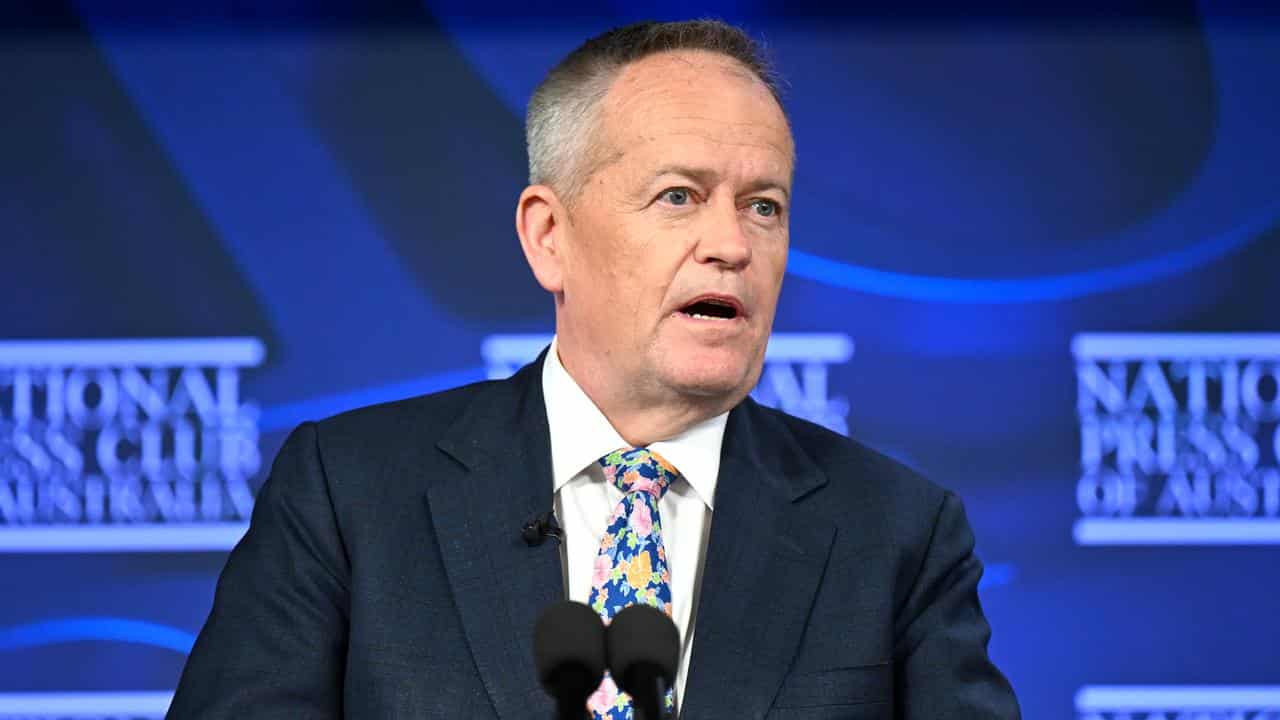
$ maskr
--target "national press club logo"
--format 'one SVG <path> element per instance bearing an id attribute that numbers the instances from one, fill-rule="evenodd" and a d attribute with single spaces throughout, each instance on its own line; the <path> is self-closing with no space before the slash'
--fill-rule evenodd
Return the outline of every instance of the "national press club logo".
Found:
<path id="1" fill-rule="evenodd" d="M 1073 531 L 1079 545 L 1177 545 L 1280 544 L 1280 334 L 1089 334 L 1077 336 L 1072 343 L 1077 384 L 1077 413 L 1080 430 L 1080 474 L 1075 491 L 1080 516 Z"/>
<path id="2" fill-rule="evenodd" d="M 771 336 L 767 347 L 761 379 L 750 395 L 761 404 L 779 409 L 843 434 L 848 434 L 849 403 L 847 398 L 830 395 L 829 372 L 832 366 L 847 363 L 854 353 L 854 340 L 843 334 L 778 333 Z M 552 336 L 545 334 L 490 335 L 482 343 L 481 352 L 489 379 L 505 378 L 532 361 L 551 342 Z"/>
<path id="3" fill-rule="evenodd" d="M 1080 516 L 1073 529 L 1079 545 L 1217 545 L 1280 544 L 1280 334 L 1085 334 L 1073 339 L 1081 445 L 1076 497 Z M 1079 689 L 1074 700 L 1077 720 L 1280 720 L 1280 686 L 1090 686 Z"/>
<path id="4" fill-rule="evenodd" d="M 263 343 L 251 338 L 0 341 L 0 550 L 14 552 L 227 549 L 245 530 L 254 500 L 249 480 L 260 468 L 256 406 L 240 398 L 240 373 L 263 362 Z"/>

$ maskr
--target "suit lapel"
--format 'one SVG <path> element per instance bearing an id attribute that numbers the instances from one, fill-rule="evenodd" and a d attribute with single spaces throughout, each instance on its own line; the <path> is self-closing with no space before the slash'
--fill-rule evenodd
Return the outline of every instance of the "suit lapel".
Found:
<path id="1" fill-rule="evenodd" d="M 834 536 L 834 524 L 798 500 L 825 483 L 825 476 L 798 446 L 785 425 L 748 399 L 731 413 L 727 426 L 696 619 L 694 644 L 681 719 L 764 717 L 794 656 L 825 567 Z"/>
<path id="2" fill-rule="evenodd" d="M 548 427 L 541 387 L 541 358 L 509 380 L 485 386 L 437 447 L 458 461 L 458 475 L 438 480 L 428 491 L 428 502 L 444 564 L 476 666 L 500 718 L 551 717 L 554 707 L 540 688 L 533 668 L 532 629 L 541 609 L 564 598 L 560 551 L 554 539 L 532 548 L 521 539 L 520 528 L 529 517 L 551 509 L 553 497 Z"/>

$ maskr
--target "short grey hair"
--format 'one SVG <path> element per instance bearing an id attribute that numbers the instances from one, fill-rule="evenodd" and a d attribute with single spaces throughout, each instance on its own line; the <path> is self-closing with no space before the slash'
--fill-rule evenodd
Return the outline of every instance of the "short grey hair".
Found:
<path id="1" fill-rule="evenodd" d="M 697 50 L 718 53 L 736 60 L 762 82 L 782 107 L 780 82 L 761 45 L 739 28 L 714 19 L 676 22 L 643 22 L 611 30 L 587 41 L 554 67 L 533 93 L 526 113 L 526 140 L 529 162 L 529 183 L 552 186 L 571 205 L 596 167 L 587 164 L 600 158 L 590 158 L 590 147 L 594 138 L 599 105 L 619 73 L 628 64 L 657 53 L 684 50 Z"/>

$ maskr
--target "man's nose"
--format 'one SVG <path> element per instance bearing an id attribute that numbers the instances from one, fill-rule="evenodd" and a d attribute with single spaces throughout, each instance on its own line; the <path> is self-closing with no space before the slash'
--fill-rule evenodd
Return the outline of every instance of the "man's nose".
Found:
<path id="1" fill-rule="evenodd" d="M 743 269 L 750 263 L 752 254 L 750 238 L 744 231 L 740 214 L 734 203 L 728 202 L 714 209 L 695 250 L 695 259 L 699 262 L 720 264 L 731 269 Z"/>

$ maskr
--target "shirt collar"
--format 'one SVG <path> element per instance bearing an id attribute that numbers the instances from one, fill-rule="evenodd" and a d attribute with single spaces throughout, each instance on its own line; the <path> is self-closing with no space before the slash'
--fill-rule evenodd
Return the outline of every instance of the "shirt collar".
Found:
<path id="1" fill-rule="evenodd" d="M 554 493 L 558 491 L 574 477 L 608 453 L 618 449 L 630 447 L 563 366 L 558 356 L 557 342 L 553 339 L 542 368 L 543 392 L 549 426 Z M 712 508 L 720 461 L 720 456 L 727 419 L 727 412 L 698 423 L 673 438 L 653 443 L 648 447 L 663 457 L 677 469 L 708 508 Z"/>

